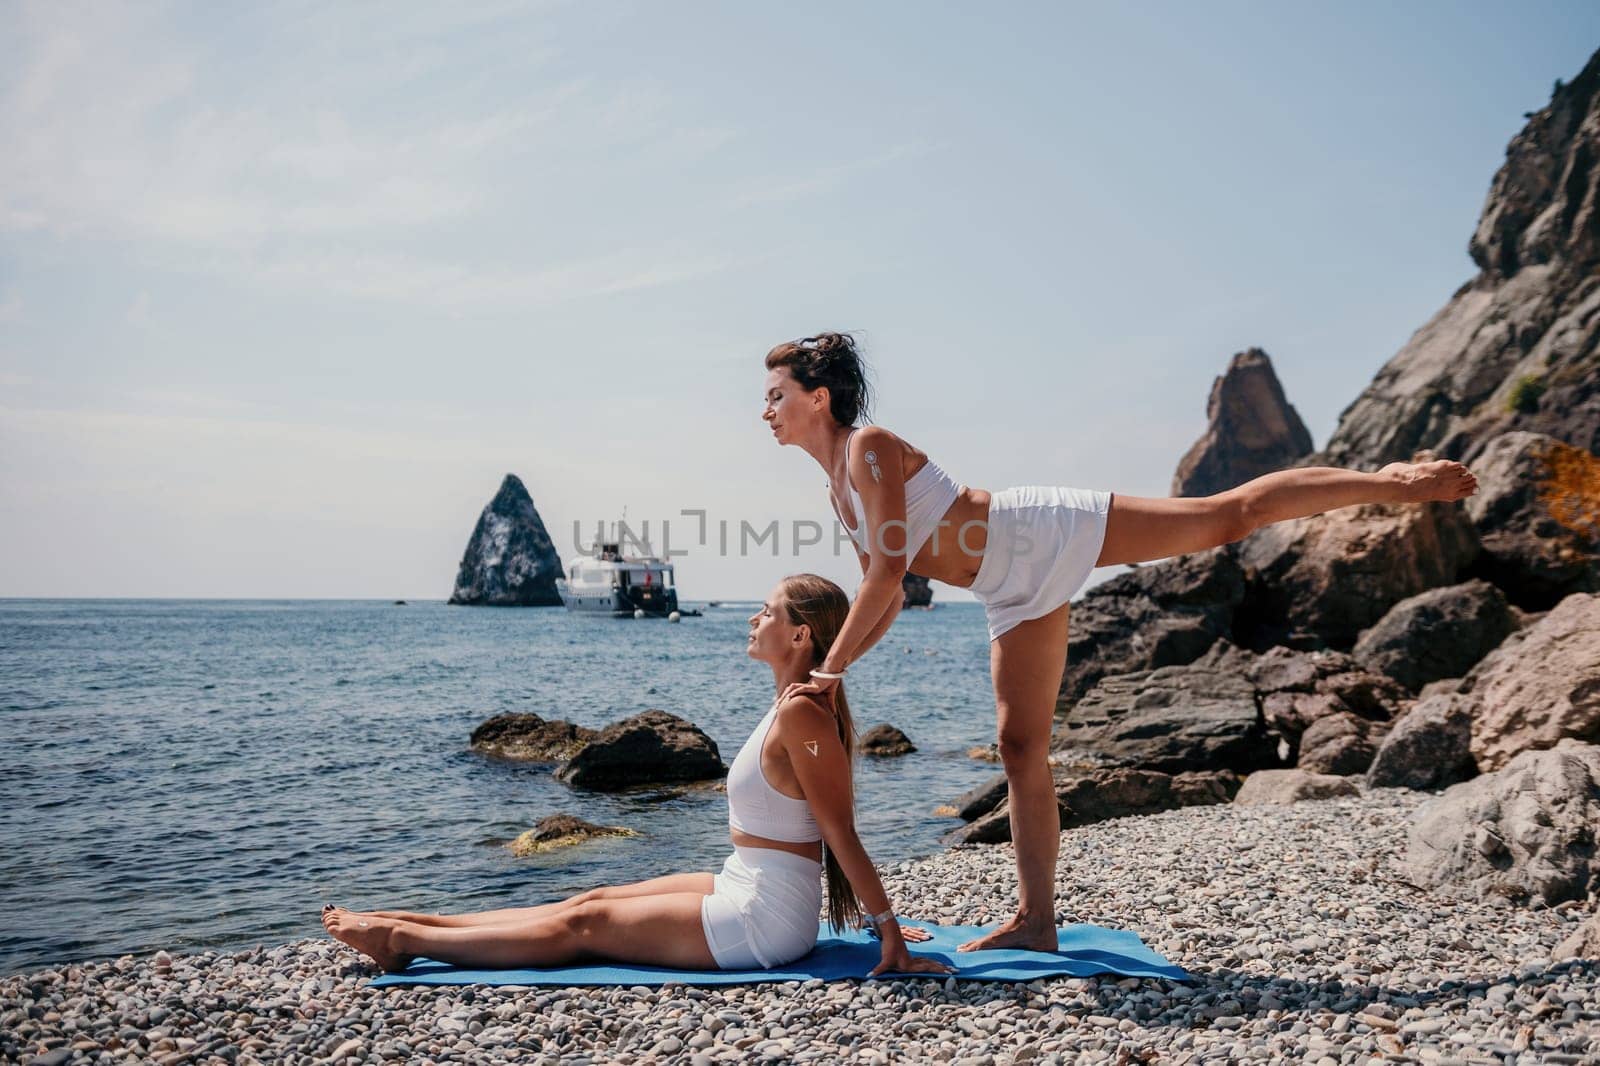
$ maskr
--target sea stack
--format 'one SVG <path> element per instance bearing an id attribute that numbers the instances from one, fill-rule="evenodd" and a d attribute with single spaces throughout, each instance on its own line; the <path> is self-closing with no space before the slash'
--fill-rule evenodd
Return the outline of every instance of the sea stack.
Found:
<path id="1" fill-rule="evenodd" d="M 1225 491 L 1260 475 L 1290 466 L 1314 450 L 1311 435 L 1287 398 L 1267 354 L 1258 347 L 1234 354 L 1225 373 L 1214 379 L 1207 406 L 1208 428 L 1181 460 L 1172 482 L 1171 495 L 1197 497 Z"/>
<path id="2" fill-rule="evenodd" d="M 562 563 L 523 482 L 513 474 L 507 474 L 498 492 L 481 513 L 465 551 L 449 602 L 454 605 L 505 606 L 562 606 L 562 600 L 555 583 L 562 572 Z"/>

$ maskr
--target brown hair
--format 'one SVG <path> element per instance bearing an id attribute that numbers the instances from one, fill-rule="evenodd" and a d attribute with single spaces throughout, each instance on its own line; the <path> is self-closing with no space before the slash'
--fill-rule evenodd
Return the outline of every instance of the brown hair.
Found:
<path id="1" fill-rule="evenodd" d="M 818 575 L 806 573 L 785 577 L 781 584 L 786 612 L 791 625 L 810 626 L 813 664 L 821 664 L 843 625 L 850 608 L 849 598 L 838 585 Z M 828 918 L 835 931 L 852 926 L 860 916 L 861 909 L 854 891 L 830 849 L 824 845 L 824 860 Z M 842 680 L 833 691 L 833 711 L 839 736 L 847 758 L 847 777 L 844 785 L 854 819 L 853 766 L 855 731 Z"/>
<path id="2" fill-rule="evenodd" d="M 870 417 L 870 395 L 865 365 L 853 336 L 849 333 L 825 332 L 817 335 L 783 343 L 771 349 L 765 358 L 766 370 L 785 366 L 798 383 L 809 392 L 825 386 L 830 392 L 830 412 L 840 425 L 854 426 L 858 419 Z"/>

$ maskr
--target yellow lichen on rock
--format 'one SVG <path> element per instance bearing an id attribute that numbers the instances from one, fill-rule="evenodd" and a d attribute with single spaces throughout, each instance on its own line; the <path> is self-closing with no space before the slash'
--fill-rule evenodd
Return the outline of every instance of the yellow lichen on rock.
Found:
<path id="1" fill-rule="evenodd" d="M 1542 457 L 1550 474 L 1539 486 L 1539 498 L 1553 519 L 1568 529 L 1594 540 L 1600 540 L 1600 459 L 1585 450 L 1560 442 L 1554 442 Z"/>

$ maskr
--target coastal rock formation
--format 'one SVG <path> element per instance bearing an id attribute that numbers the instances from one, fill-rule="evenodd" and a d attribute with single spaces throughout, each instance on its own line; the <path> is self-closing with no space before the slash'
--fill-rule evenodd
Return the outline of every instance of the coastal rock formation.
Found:
<path id="1" fill-rule="evenodd" d="M 1401 787 L 1420 790 L 1441 788 L 1473 777 L 1478 772 L 1470 751 L 1473 705 L 1471 700 L 1455 694 L 1439 693 L 1421 699 L 1395 723 L 1378 748 L 1367 774 L 1367 784 L 1376 787 Z"/>
<path id="2" fill-rule="evenodd" d="M 1496 587 L 1481 579 L 1430 590 L 1400 601 L 1358 639 L 1351 655 L 1368 670 L 1390 676 L 1414 692 L 1436 679 L 1462 677 L 1517 627 L 1506 598 Z"/>
<path id="3" fill-rule="evenodd" d="M 1565 737 L 1600 742 L 1600 595 L 1576 593 L 1567 597 L 1538 621 L 1512 635 L 1467 675 L 1461 686 L 1475 704 L 1471 742 L 1472 754 L 1480 770 L 1491 771 L 1506 765 L 1517 753 L 1536 748 L 1549 748 Z"/>
<path id="4" fill-rule="evenodd" d="M 523 483 L 513 474 L 507 474 L 497 494 L 481 513 L 460 564 L 450 604 L 490 606 L 563 606 L 555 582 L 562 574 L 562 563 Z"/>
<path id="5" fill-rule="evenodd" d="M 1055 772 L 1056 797 L 1063 829 L 1076 828 L 1113 818 L 1147 814 L 1179 807 L 1228 802 L 1240 785 L 1237 776 L 1222 772 L 1171 774 L 1126 768 L 1105 768 Z M 1011 840 L 1008 795 L 1000 777 L 1000 788 L 992 781 L 974 791 L 984 800 L 994 801 L 988 806 L 957 800 L 957 810 L 971 823 L 945 836 L 946 843 L 1001 843 Z"/>
<path id="6" fill-rule="evenodd" d="M 1262 716 L 1270 734 L 1284 742 L 1288 758 L 1292 762 L 1300 750 L 1303 735 L 1316 721 L 1344 713 L 1374 722 L 1387 722 L 1401 709 L 1409 693 L 1394 680 L 1365 670 L 1348 654 L 1332 651 L 1302 651 L 1280 646 L 1258 656 L 1223 639 L 1192 665 L 1239 676 L 1248 681 L 1262 710 Z"/>
<path id="7" fill-rule="evenodd" d="M 1418 811 L 1410 831 L 1404 865 L 1408 878 L 1419 886 L 1515 900 L 1538 899 L 1549 905 L 1583 897 L 1600 883 L 1600 857 L 1596 848 L 1596 827 L 1600 825 L 1600 747 L 1565 739 L 1553 749 L 1523 752 L 1498 771 L 1453 786 Z"/>
<path id="8" fill-rule="evenodd" d="M 1268 735 L 1250 682 L 1234 672 L 1190 664 L 1103 678 L 1057 725 L 1051 750 L 1069 753 L 1086 751 L 1118 765 L 1175 773 L 1192 770 L 1228 770 L 1243 772 L 1278 765 L 1275 740 Z"/>
<path id="9" fill-rule="evenodd" d="M 1287 805 L 1306 800 L 1325 799 L 1358 795 L 1360 790 L 1349 777 L 1316 773 L 1299 768 L 1258 771 L 1247 776 L 1232 802 L 1242 805 Z"/>
<path id="10" fill-rule="evenodd" d="M 1300 740 L 1297 768 L 1316 774 L 1347 775 L 1364 773 L 1371 765 L 1379 741 L 1388 728 L 1386 723 L 1376 723 L 1345 710 L 1319 718 L 1306 729 Z"/>
<path id="11" fill-rule="evenodd" d="M 1091 589 L 1073 605 L 1065 673 L 1058 701 L 1058 711 L 1068 709 L 1104 677 L 1192 662 L 1231 631 L 1234 610 L 1245 595 L 1244 575 L 1226 546 L 1134 568 Z"/>
<path id="12" fill-rule="evenodd" d="M 1249 572 L 1249 594 L 1234 618 L 1239 642 L 1256 648 L 1279 644 L 1350 648 L 1358 637 L 1399 601 L 1437 586 L 1455 583 L 1478 551 L 1475 532 L 1459 503 L 1376 504 L 1351 507 L 1269 525 L 1255 531 L 1236 545 L 1238 562 Z"/>
<path id="13" fill-rule="evenodd" d="M 1385 365 L 1358 399 L 1346 409 L 1320 460 L 1333 465 L 1374 468 L 1425 447 L 1471 464 L 1484 442 L 1512 429 L 1542 433 L 1592 453 L 1600 452 L 1600 377 L 1594 366 L 1600 346 L 1600 56 L 1598 52 L 1571 83 L 1562 85 L 1508 145 L 1505 162 L 1495 176 L 1468 252 L 1481 270 Z"/>
<path id="14" fill-rule="evenodd" d="M 1463 502 L 1477 529 L 1484 553 L 1474 568 L 1504 589 L 1521 608 L 1545 610 L 1573 591 L 1600 591 L 1600 457 L 1540 433 L 1514 432 L 1490 440 L 1472 466 L 1479 479 L 1480 491 Z"/>
<path id="15" fill-rule="evenodd" d="M 622 827 L 598 826 L 568 814 L 556 814 L 540 819 L 534 828 L 522 833 L 507 846 L 517 857 L 525 857 L 579 844 L 587 840 L 604 837 L 638 836 L 636 831 Z"/>
<path id="16" fill-rule="evenodd" d="M 652 709 L 606 727 L 555 773 L 558 779 L 572 786 L 602 791 L 613 791 L 644 785 L 698 781 L 723 777 L 727 771 L 715 742 L 691 722 L 664 711 Z"/>
<path id="17" fill-rule="evenodd" d="M 886 723 L 882 723 L 871 728 L 860 736 L 857 746 L 857 751 L 864 755 L 883 757 L 899 756 L 911 753 L 917 750 L 905 733 L 893 726 Z"/>
<path id="18" fill-rule="evenodd" d="M 533 713 L 509 713 L 492 717 L 473 730 L 469 742 L 471 750 L 496 757 L 533 762 L 559 762 L 569 759 L 597 735 L 596 731 L 561 720 L 546 720 Z"/>
<path id="19" fill-rule="evenodd" d="M 1230 489 L 1257 476 L 1287 467 L 1313 451 L 1313 439 L 1294 408 L 1289 404 L 1267 354 L 1257 347 L 1233 355 L 1225 373 L 1214 380 L 1207 404 L 1208 428 L 1181 459 L 1172 483 L 1171 496 L 1207 496 Z"/>
<path id="20" fill-rule="evenodd" d="M 921 607 L 931 606 L 933 595 L 930 579 L 907 572 L 902 579 L 902 585 L 903 597 L 902 608 Z"/>

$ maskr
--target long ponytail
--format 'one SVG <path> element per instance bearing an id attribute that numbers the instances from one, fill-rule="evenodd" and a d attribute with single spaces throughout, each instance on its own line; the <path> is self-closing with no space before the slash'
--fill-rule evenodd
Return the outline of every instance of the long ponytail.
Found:
<path id="1" fill-rule="evenodd" d="M 848 596 L 833 582 L 813 573 L 787 576 L 783 582 L 784 600 L 791 625 L 809 625 L 812 637 L 813 665 L 822 663 L 843 625 L 850 607 Z M 832 851 L 824 845 L 823 858 L 829 923 L 837 931 L 855 926 L 862 912 L 854 891 Z M 856 744 L 856 733 L 843 682 L 839 681 L 833 691 L 832 709 L 839 737 L 847 759 L 845 787 L 854 825 L 853 767 Z"/>

